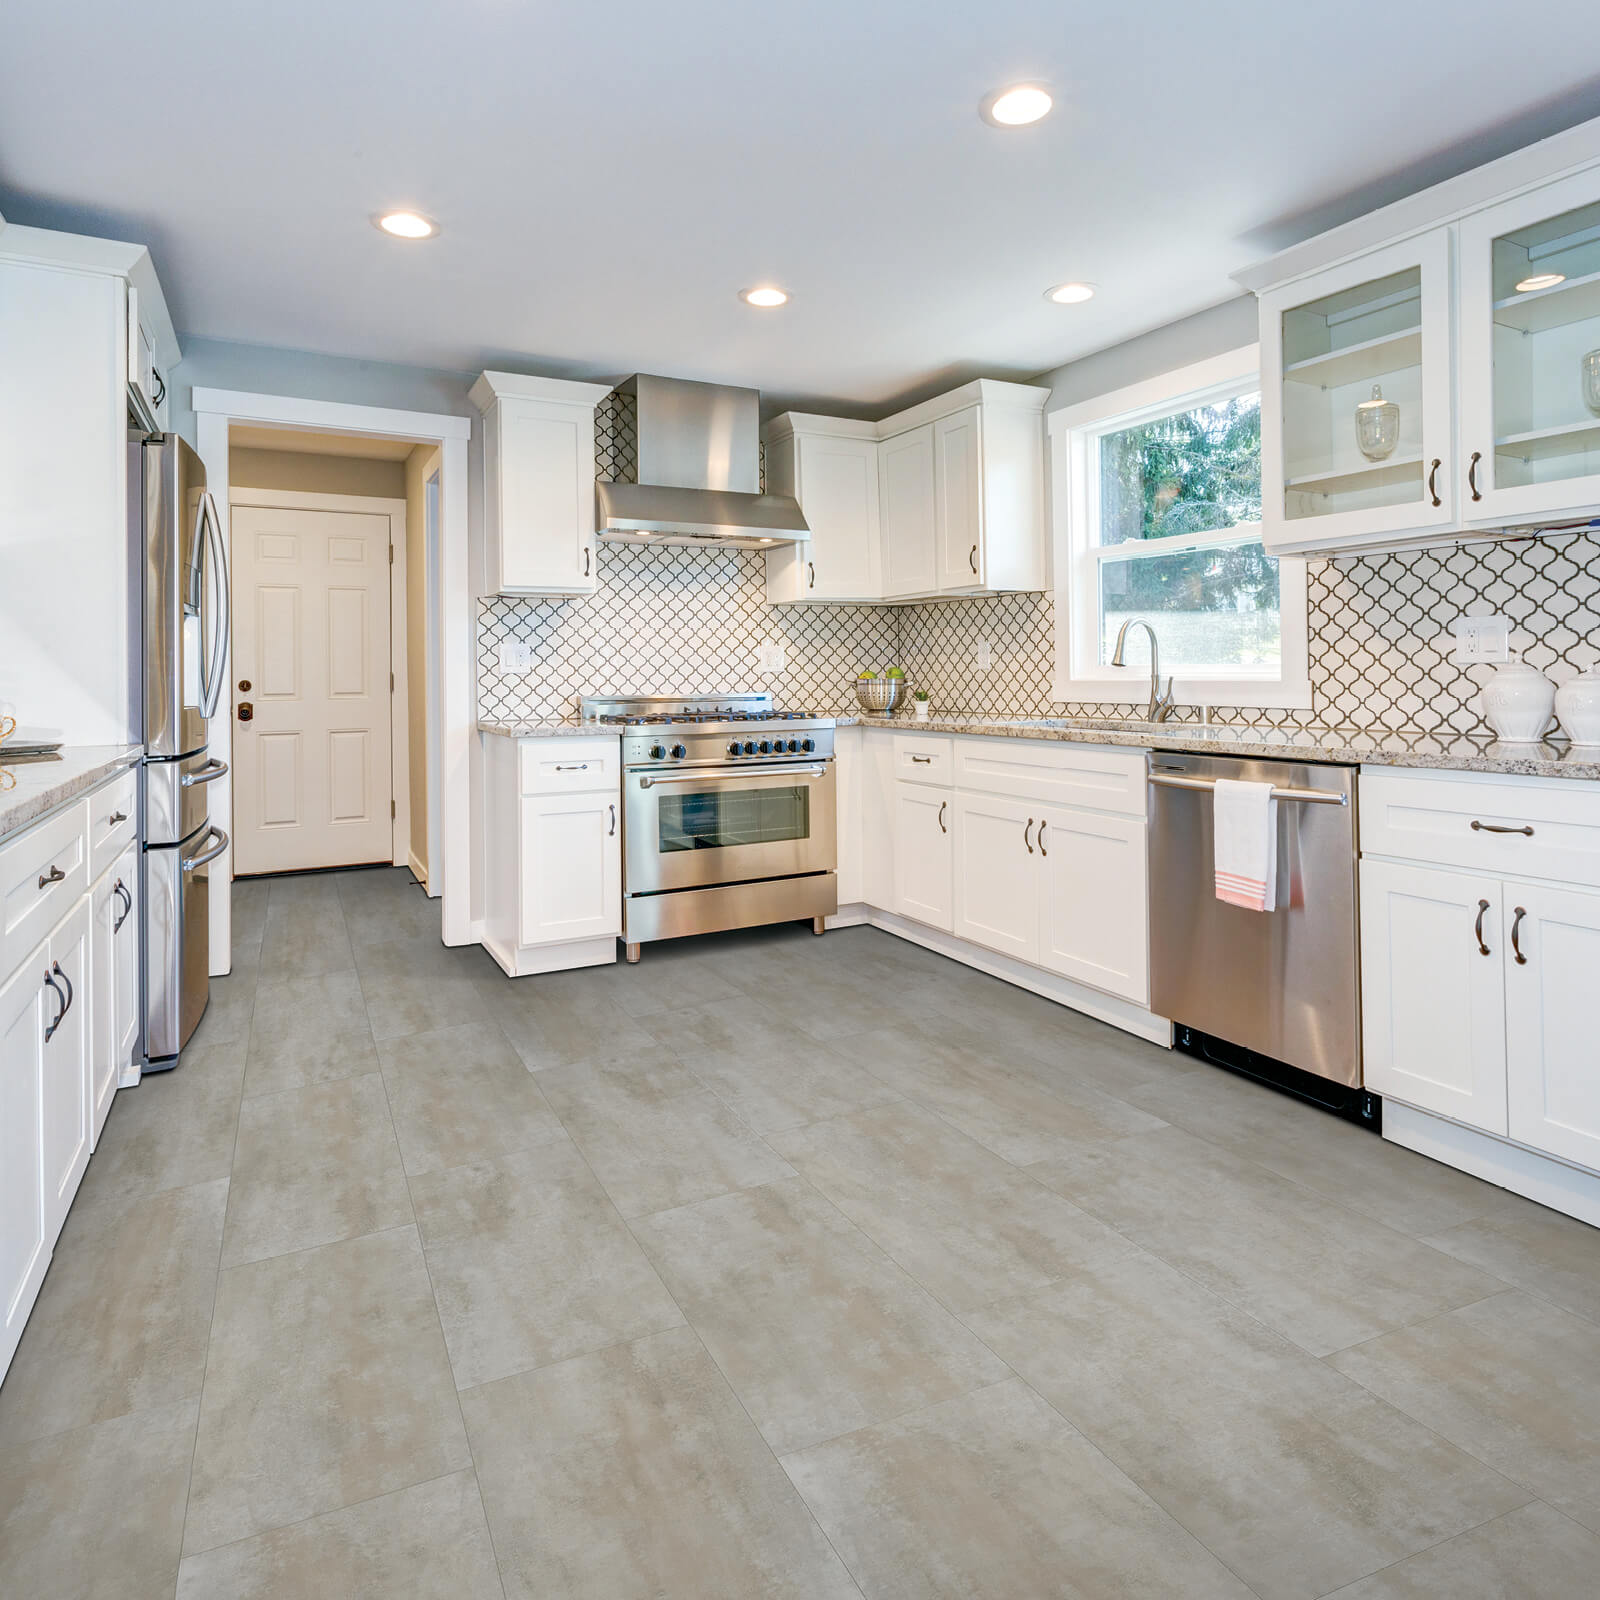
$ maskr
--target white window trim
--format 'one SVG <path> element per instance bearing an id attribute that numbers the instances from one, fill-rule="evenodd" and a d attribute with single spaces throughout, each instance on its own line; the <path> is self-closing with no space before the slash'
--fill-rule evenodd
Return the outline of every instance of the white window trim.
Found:
<path id="1" fill-rule="evenodd" d="M 1143 412 L 1157 417 L 1185 401 L 1200 403 L 1232 393 L 1259 377 L 1259 346 L 1253 344 L 1048 414 L 1047 425 L 1051 443 L 1055 606 L 1053 700 L 1106 704 L 1144 700 L 1149 692 L 1147 668 L 1116 668 L 1072 657 L 1075 639 L 1097 637 L 1096 588 L 1085 581 L 1087 567 L 1104 559 L 1087 543 L 1094 483 L 1089 461 L 1090 445 L 1113 420 L 1125 427 Z M 1312 703 L 1308 666 L 1305 561 L 1280 556 L 1282 659 L 1270 675 L 1251 668 L 1210 678 L 1178 677 L 1174 683 L 1174 699 L 1185 704 L 1308 709 Z M 1185 549 L 1239 542 L 1242 525 L 1182 540 Z M 1180 546 L 1165 543 L 1160 548 L 1170 553 Z"/>

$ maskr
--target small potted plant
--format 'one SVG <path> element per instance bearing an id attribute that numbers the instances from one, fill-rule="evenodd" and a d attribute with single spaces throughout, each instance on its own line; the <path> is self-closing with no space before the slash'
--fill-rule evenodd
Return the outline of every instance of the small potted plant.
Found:
<path id="1" fill-rule="evenodd" d="M 929 720 L 930 712 L 929 694 L 926 689 L 919 687 L 913 691 L 914 711 L 915 719 L 921 721 Z"/>

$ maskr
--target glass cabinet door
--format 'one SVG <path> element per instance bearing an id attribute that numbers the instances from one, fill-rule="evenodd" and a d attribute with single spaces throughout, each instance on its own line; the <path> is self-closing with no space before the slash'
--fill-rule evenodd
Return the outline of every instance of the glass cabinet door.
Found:
<path id="1" fill-rule="evenodd" d="M 1261 300 L 1263 392 L 1263 525 L 1268 549 L 1306 549 L 1359 544 L 1449 522 L 1452 507 L 1448 233 L 1443 228 L 1267 294 Z"/>
<path id="2" fill-rule="evenodd" d="M 1591 173 L 1553 184 L 1470 217 L 1461 224 L 1462 449 L 1468 480 L 1462 516 L 1471 523 L 1585 514 L 1600 503 L 1600 174 Z"/>

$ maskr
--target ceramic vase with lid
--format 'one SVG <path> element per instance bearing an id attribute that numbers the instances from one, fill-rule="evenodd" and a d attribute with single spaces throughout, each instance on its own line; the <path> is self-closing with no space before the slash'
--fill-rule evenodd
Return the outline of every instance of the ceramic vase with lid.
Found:
<path id="1" fill-rule="evenodd" d="M 1510 663 L 1498 667 L 1478 698 L 1481 711 L 1500 741 L 1508 743 L 1538 743 L 1549 728 L 1556 691 L 1551 681 L 1535 668 L 1522 661 L 1519 649 L 1512 647 Z"/>
<path id="2" fill-rule="evenodd" d="M 1556 693 L 1554 700 L 1556 714 L 1575 747 L 1590 749 L 1600 747 L 1600 662 L 1582 674 L 1564 684 Z"/>

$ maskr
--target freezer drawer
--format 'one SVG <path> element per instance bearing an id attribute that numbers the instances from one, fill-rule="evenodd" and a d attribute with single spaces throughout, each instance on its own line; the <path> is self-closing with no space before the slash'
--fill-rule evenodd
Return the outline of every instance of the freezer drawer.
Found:
<path id="1" fill-rule="evenodd" d="M 209 865 L 227 849 L 228 836 L 216 826 L 204 826 L 179 845 L 148 847 L 144 850 L 145 964 L 144 1057 L 152 1070 L 172 1066 L 203 1015 L 209 998 Z"/>
<path id="2" fill-rule="evenodd" d="M 228 773 L 228 764 L 208 756 L 204 749 L 174 759 L 146 760 L 141 768 L 144 791 L 144 833 L 146 842 L 154 846 L 172 845 L 191 838 L 208 820 L 209 784 Z"/>

